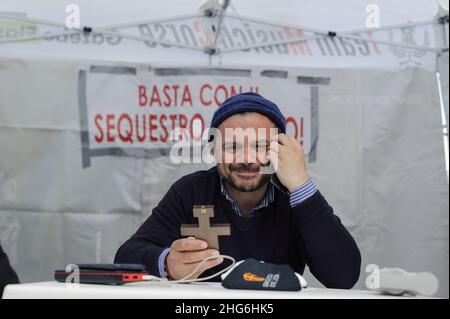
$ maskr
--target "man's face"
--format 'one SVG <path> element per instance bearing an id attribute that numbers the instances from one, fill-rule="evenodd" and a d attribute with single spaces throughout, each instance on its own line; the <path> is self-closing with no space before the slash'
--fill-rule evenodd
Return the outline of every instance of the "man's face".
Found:
<path id="1" fill-rule="evenodd" d="M 263 115 L 253 112 L 247 112 L 231 116 L 221 123 L 218 128 L 221 134 L 221 143 L 216 143 L 216 147 L 221 146 L 221 161 L 218 165 L 218 171 L 225 181 L 227 185 L 239 191 L 246 192 L 250 192 L 258 190 L 266 184 L 270 178 L 270 174 L 261 174 L 260 170 L 261 166 L 267 166 L 268 162 L 267 153 L 269 149 L 271 128 L 272 132 L 277 128 L 270 119 Z"/>

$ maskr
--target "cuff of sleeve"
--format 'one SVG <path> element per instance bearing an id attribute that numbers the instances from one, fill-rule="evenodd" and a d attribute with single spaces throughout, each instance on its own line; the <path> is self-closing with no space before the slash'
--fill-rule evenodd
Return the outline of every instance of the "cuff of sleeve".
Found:
<path id="1" fill-rule="evenodd" d="M 313 179 L 309 179 L 308 181 L 294 189 L 290 195 L 290 204 L 292 208 L 300 204 L 309 198 L 317 192 L 317 188 L 315 184 L 312 180 Z"/>
<path id="2" fill-rule="evenodd" d="M 158 266 L 159 270 L 160 278 L 166 278 L 165 272 L 164 270 L 164 266 L 165 260 L 170 251 L 170 248 L 165 248 L 167 249 L 164 249 L 159 257 L 158 262 Z"/>

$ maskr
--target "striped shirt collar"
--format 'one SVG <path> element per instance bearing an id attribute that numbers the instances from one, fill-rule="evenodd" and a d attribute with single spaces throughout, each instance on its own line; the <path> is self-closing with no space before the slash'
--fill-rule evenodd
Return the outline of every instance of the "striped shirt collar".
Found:
<path id="1" fill-rule="evenodd" d="M 274 185 L 272 179 L 269 181 L 267 190 L 265 195 L 258 205 L 254 208 L 252 210 L 246 217 L 251 217 L 255 216 L 259 209 L 268 207 L 274 200 Z M 234 212 L 240 216 L 244 216 L 240 209 L 238 204 L 233 200 L 226 187 L 222 176 L 220 176 L 220 185 L 222 194 L 230 203 Z"/>

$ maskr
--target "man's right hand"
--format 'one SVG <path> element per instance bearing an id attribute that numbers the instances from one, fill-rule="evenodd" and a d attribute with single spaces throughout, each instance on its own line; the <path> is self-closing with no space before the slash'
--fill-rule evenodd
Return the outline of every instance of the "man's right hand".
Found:
<path id="1" fill-rule="evenodd" d="M 207 249 L 207 242 L 190 237 L 177 240 L 172 243 L 170 252 L 166 258 L 168 271 L 171 280 L 178 280 L 191 273 L 204 258 L 211 256 L 219 255 L 219 251 L 215 249 Z M 192 276 L 187 279 L 196 279 L 205 271 L 222 263 L 224 258 L 218 257 L 220 258 L 211 259 L 205 262 L 199 270 Z"/>

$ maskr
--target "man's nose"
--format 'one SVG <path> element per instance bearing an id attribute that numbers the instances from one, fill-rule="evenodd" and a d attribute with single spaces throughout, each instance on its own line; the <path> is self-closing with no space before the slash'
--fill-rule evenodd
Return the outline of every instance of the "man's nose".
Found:
<path id="1" fill-rule="evenodd" d="M 256 149 L 255 151 L 252 147 L 246 146 L 242 149 L 242 151 L 238 153 L 236 159 L 238 163 L 242 163 L 247 164 L 257 163 L 257 158 Z"/>

